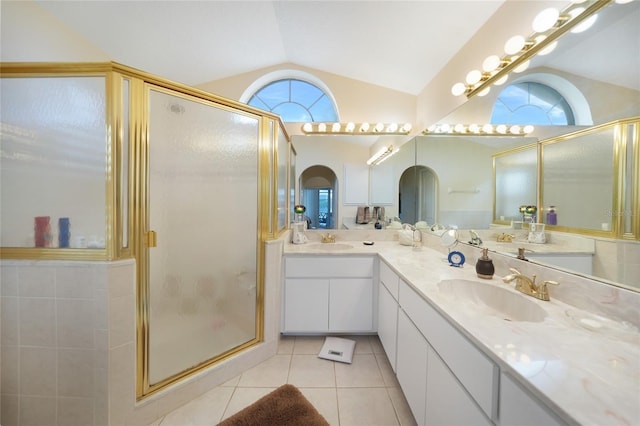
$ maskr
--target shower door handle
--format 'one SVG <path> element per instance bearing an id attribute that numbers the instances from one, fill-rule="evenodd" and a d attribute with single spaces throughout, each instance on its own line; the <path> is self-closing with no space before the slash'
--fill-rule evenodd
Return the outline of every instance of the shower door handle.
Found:
<path id="1" fill-rule="evenodd" d="M 146 246 L 151 248 L 152 247 L 157 247 L 157 235 L 156 231 L 151 230 L 147 232 L 146 231 L 145 238 Z"/>

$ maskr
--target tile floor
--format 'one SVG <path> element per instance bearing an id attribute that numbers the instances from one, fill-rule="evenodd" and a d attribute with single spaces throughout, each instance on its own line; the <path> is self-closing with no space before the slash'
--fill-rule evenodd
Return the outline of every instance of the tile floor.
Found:
<path id="1" fill-rule="evenodd" d="M 343 336 L 356 341 L 352 365 L 317 358 L 325 337 L 281 337 L 278 354 L 250 370 L 166 415 L 149 426 L 202 426 L 215 425 L 283 384 L 289 383 L 296 386 L 332 426 L 371 426 L 412 425 L 416 424 L 377 336 Z"/>

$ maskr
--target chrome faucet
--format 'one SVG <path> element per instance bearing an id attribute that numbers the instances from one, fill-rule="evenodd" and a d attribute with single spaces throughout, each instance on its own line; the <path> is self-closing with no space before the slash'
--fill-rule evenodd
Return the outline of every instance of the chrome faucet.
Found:
<path id="1" fill-rule="evenodd" d="M 535 281 L 537 276 L 533 274 L 531 279 L 523 275 L 515 268 L 510 268 L 511 274 L 504 277 L 502 282 L 509 283 L 515 280 L 515 289 L 522 293 L 544 301 L 550 301 L 547 285 L 549 284 L 554 285 L 559 285 L 559 283 L 555 281 L 551 281 L 547 280 L 541 283 L 536 285 Z"/>

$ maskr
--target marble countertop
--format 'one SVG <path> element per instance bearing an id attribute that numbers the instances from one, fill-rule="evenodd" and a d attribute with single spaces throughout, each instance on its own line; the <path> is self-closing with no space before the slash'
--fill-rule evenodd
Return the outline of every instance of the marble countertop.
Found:
<path id="1" fill-rule="evenodd" d="M 468 307 L 439 290 L 438 283 L 444 280 L 475 280 L 481 285 L 499 286 L 520 295 L 511 285 L 504 284 L 498 275 L 489 281 L 476 276 L 474 265 L 468 263 L 459 269 L 450 267 L 443 254 L 427 247 L 416 249 L 401 245 L 396 241 L 377 241 L 371 246 L 362 245 L 362 241 L 340 241 L 342 249 L 323 248 L 321 243 L 313 241 L 302 245 L 285 244 L 284 254 L 359 255 L 378 255 L 385 261 L 428 302 L 474 343 L 504 371 L 508 372 L 569 424 L 600 425 L 627 425 L 640 424 L 640 332 L 630 324 L 610 321 L 594 313 L 581 310 L 553 298 L 553 289 L 550 290 L 552 301 L 546 302 L 525 296 L 545 310 L 547 314 L 543 322 L 509 321 Z M 599 327 L 585 327 L 595 323 L 591 319 L 597 320 Z"/>

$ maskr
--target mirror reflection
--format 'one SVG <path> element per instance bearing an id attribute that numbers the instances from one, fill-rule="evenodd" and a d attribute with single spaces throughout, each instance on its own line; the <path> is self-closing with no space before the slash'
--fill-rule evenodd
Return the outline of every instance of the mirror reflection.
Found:
<path id="1" fill-rule="evenodd" d="M 524 248 L 528 259 L 600 278 L 604 281 L 634 289 L 640 282 L 637 265 L 639 255 L 637 205 L 632 202 L 632 194 L 638 191 L 634 177 L 638 167 L 631 164 L 631 159 L 638 157 L 637 126 L 628 122 L 603 128 L 597 125 L 640 115 L 640 58 L 637 54 L 640 38 L 637 23 L 640 19 L 640 3 L 633 3 L 602 9 L 595 25 L 586 33 L 564 35 L 553 54 L 534 58 L 528 71 L 513 77 L 511 83 L 527 88 L 527 82 L 543 84 L 555 89 L 567 102 L 574 120 L 563 126 L 537 125 L 530 138 L 429 135 L 416 137 L 406 149 L 415 151 L 415 165 L 433 169 L 438 182 L 438 193 L 434 222 L 450 228 L 477 230 L 486 247 L 515 256 L 519 247 Z M 439 123 L 489 123 L 495 111 L 505 107 L 499 87 L 494 87 L 488 96 L 473 98 L 443 119 Z M 524 226 L 520 206 L 536 206 L 535 222 L 546 225 L 545 245 L 529 242 L 530 224 Z M 548 253 L 555 244 L 572 245 L 577 255 Z M 536 99 L 544 100 L 543 91 L 532 103 L 519 106 L 523 109 L 535 107 Z M 544 160 L 538 165 L 538 143 Z M 616 150 L 624 150 L 624 159 L 617 158 Z M 538 166 L 541 174 L 538 189 Z M 620 144 L 622 135 L 627 143 Z"/>

